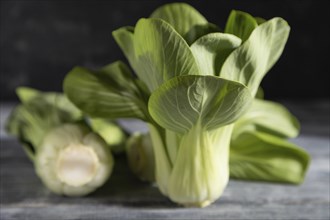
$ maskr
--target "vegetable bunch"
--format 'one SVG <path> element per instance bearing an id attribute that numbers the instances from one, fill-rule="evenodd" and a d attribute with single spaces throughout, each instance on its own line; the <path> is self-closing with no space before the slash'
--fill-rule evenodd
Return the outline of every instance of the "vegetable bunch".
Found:
<path id="1" fill-rule="evenodd" d="M 69 72 L 64 81 L 64 92 L 72 103 L 88 116 L 110 120 L 120 118 L 137 118 L 148 124 L 150 134 L 145 135 L 137 134 L 129 139 L 126 149 L 131 169 L 143 180 L 155 181 L 162 193 L 176 203 L 186 206 L 206 206 L 218 199 L 222 194 L 230 177 L 241 179 L 298 183 L 302 182 L 309 162 L 309 154 L 285 139 L 297 136 L 299 129 L 299 124 L 296 118 L 283 106 L 277 103 L 263 100 L 263 92 L 260 86 L 262 79 L 280 57 L 288 38 L 290 28 L 286 21 L 281 18 L 273 18 L 269 20 L 254 17 L 244 12 L 232 11 L 223 31 L 215 25 L 209 22 L 195 9 L 184 3 L 171 3 L 156 9 L 149 18 L 141 18 L 134 26 L 126 26 L 113 31 L 113 37 L 125 55 L 134 73 L 123 61 L 117 61 L 97 70 L 80 67 L 75 67 Z M 107 124 L 94 124 L 101 130 L 106 130 Z M 102 136 L 107 140 L 107 133 L 101 132 Z M 126 138 L 116 135 L 120 141 Z"/>

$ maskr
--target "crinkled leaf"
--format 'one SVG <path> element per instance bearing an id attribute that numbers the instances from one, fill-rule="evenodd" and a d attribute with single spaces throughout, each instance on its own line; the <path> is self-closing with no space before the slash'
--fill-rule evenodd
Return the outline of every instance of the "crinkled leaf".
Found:
<path id="1" fill-rule="evenodd" d="M 150 17 L 153 18 L 159 18 L 166 21 L 168 23 L 186 40 L 188 44 L 190 44 L 200 37 L 206 34 L 213 32 L 220 31 L 214 24 L 210 24 L 196 9 L 189 5 L 185 3 L 171 3 L 160 7 L 153 12 Z"/>
<path id="2" fill-rule="evenodd" d="M 247 113 L 242 116 L 235 124 L 233 133 L 233 137 L 239 136 L 237 135 L 248 130 L 257 131 L 261 131 L 269 133 L 276 136 L 290 138 L 296 137 L 298 135 L 300 127 L 299 122 L 284 106 L 278 103 L 264 100 L 255 99 Z"/>
<path id="3" fill-rule="evenodd" d="M 247 13 L 241 11 L 233 10 L 232 10 L 228 18 L 225 29 L 225 33 L 233 34 L 242 39 L 243 42 L 247 40 L 252 32 L 258 25 L 258 24 L 254 17 Z"/>
<path id="4" fill-rule="evenodd" d="M 241 44 L 241 39 L 235 36 L 230 34 L 216 33 L 212 33 L 203 36 L 196 41 L 191 45 L 191 50 L 196 59 L 196 63 L 198 64 L 200 71 L 203 75 L 218 75 L 219 72 L 223 63 L 230 53 L 235 49 Z"/>
<path id="5" fill-rule="evenodd" d="M 247 41 L 243 43 L 240 47 L 233 51 L 226 60 L 223 65 L 220 73 L 220 77 L 239 82 L 249 87 L 254 95 L 255 95 L 263 77 L 279 58 L 287 41 L 290 29 L 286 21 L 281 18 L 273 18 L 254 29 Z"/>
<path id="6" fill-rule="evenodd" d="M 139 118 L 145 120 L 146 109 L 146 105 L 144 101 L 144 97 L 139 88 L 132 77 L 132 74 L 124 63 L 117 61 L 105 67 L 99 71 L 92 71 L 81 67 L 77 67 L 70 71 L 66 77 L 64 83 L 64 90 L 70 100 L 79 108 L 87 114 L 93 117 L 114 118 Z"/>
<path id="7" fill-rule="evenodd" d="M 212 76 L 180 76 L 166 82 L 152 94 L 149 100 L 149 111 L 154 120 L 165 128 L 180 133 L 185 133 L 198 123 L 206 130 L 210 130 L 232 123 L 242 115 L 248 107 L 252 99 L 249 90 L 242 84 Z"/>
<path id="8" fill-rule="evenodd" d="M 159 19 L 140 19 L 135 28 L 134 38 L 135 54 L 137 59 L 139 71 L 137 73 L 138 77 L 146 84 L 151 92 L 158 88 L 162 83 L 176 76 L 192 74 L 193 75 L 198 75 L 199 73 L 198 69 L 191 51 L 189 47 L 183 38 L 167 23 Z"/>
<path id="9" fill-rule="evenodd" d="M 235 141 L 231 142 L 230 161 L 230 176 L 237 179 L 266 181 L 277 182 L 284 182 L 298 184 L 303 181 L 310 159 L 308 153 L 304 150 L 289 142 L 280 138 L 267 134 L 259 132 L 251 133 L 247 132 L 239 136 Z"/>

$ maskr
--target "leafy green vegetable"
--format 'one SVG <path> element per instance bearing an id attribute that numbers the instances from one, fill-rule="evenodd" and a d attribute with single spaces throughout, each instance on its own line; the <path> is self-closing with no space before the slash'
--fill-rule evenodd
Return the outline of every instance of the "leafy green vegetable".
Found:
<path id="1" fill-rule="evenodd" d="M 181 135 L 177 144 L 180 146 L 170 145 L 166 145 L 165 149 L 169 152 L 172 148 L 177 149 L 174 162 L 172 164 L 168 155 L 162 157 L 167 158 L 166 165 L 156 164 L 156 169 L 160 169 L 156 173 L 156 179 L 163 179 L 159 175 L 163 175 L 162 169 L 168 169 L 168 165 L 173 167 L 168 178 L 158 183 L 162 189 L 172 200 L 187 206 L 206 206 L 220 196 L 228 180 L 228 157 L 230 134 L 233 126 L 225 127 L 240 116 L 249 105 L 251 98 L 249 91 L 241 84 L 229 81 L 212 76 L 180 76 L 166 82 L 153 93 L 149 101 L 149 111 L 153 119 L 164 128 Z M 155 150 L 156 154 L 156 163 L 161 160 L 158 155 L 164 153 Z M 155 139 L 155 131 L 150 134 Z M 218 167 L 221 167 L 222 172 L 218 172 Z M 201 178 L 201 173 L 205 173 Z"/>
<path id="2" fill-rule="evenodd" d="M 236 169 L 232 170 L 235 177 L 248 179 L 251 165 L 256 170 L 266 170 L 270 163 L 277 169 L 276 173 L 256 176 L 251 170 L 251 179 L 297 182 L 301 181 L 306 168 L 307 157 L 301 159 L 304 154 L 289 145 L 283 138 L 295 136 L 299 127 L 295 118 L 283 107 L 260 99 L 264 96 L 259 84 L 264 76 L 279 58 L 287 40 L 290 28 L 284 19 L 276 18 L 266 21 L 238 11 L 233 11 L 229 17 L 224 33 L 210 33 L 210 23 L 193 8 L 183 3 L 174 3 L 158 8 L 148 19 L 140 19 L 134 27 L 123 27 L 113 32 L 113 36 L 125 55 L 136 74 L 138 79 L 119 68 L 112 68 L 107 72 L 92 71 L 80 68 L 72 70 L 64 80 L 64 89 L 71 101 L 87 114 L 103 118 L 138 118 L 148 123 L 155 159 L 155 178 L 160 191 L 173 201 L 186 206 L 206 206 L 220 197 L 229 179 L 229 146 L 234 143 L 232 161 Z M 294 177 L 288 179 L 289 171 L 283 175 L 279 174 L 280 166 L 276 166 L 271 159 L 265 163 L 251 163 L 247 169 L 236 164 L 248 164 L 242 158 L 253 157 L 253 154 L 245 155 L 246 151 L 240 150 L 246 146 L 242 141 L 249 133 L 261 153 L 273 152 L 275 146 L 282 150 L 273 156 L 279 164 L 282 158 L 285 164 L 293 164 Z M 141 155 L 145 149 L 140 144 L 140 137 L 134 137 L 132 141 L 132 148 L 128 149 L 133 155 Z M 137 162 L 136 173 L 145 172 L 143 166 Z M 256 161 L 260 160 L 257 154 Z"/>
<path id="3" fill-rule="evenodd" d="M 30 88 L 18 88 L 17 93 L 22 102 L 12 113 L 7 122 L 7 132 L 19 138 L 28 156 L 34 163 L 36 172 L 46 186 L 54 193 L 69 196 L 83 196 L 93 191 L 100 186 L 107 180 L 111 173 L 114 162 L 112 156 L 103 139 L 94 133 L 82 123 L 82 114 L 63 94 L 55 93 L 43 93 Z"/>
<path id="4" fill-rule="evenodd" d="M 303 181 L 309 162 L 309 157 L 307 152 L 293 144 L 287 141 L 275 136 L 260 132 L 245 132 L 232 141 L 230 151 L 230 176 L 234 178 L 252 180 L 256 180 L 278 182 L 288 182 L 297 184 Z"/>
<path id="5" fill-rule="evenodd" d="M 151 94 L 148 105 L 142 99 L 138 107 L 145 117 L 134 116 L 150 123 L 151 137 L 155 147 L 156 169 L 156 179 L 160 189 L 164 194 L 169 196 L 172 200 L 185 205 L 206 206 L 220 196 L 228 181 L 228 158 L 230 135 L 233 126 L 226 127 L 225 125 L 232 123 L 242 115 L 249 105 L 252 98 L 249 91 L 244 85 L 213 76 L 206 76 L 206 73 L 200 72 L 191 49 L 170 25 L 160 19 L 141 19 L 134 29 L 133 41 L 134 49 L 134 63 L 138 68 L 137 74 L 140 80 L 148 87 Z M 92 79 L 101 76 L 89 71 L 85 71 L 83 76 L 74 69 L 66 78 L 64 82 L 64 90 L 70 99 L 82 110 L 92 116 L 109 118 L 124 117 L 133 117 L 133 111 L 113 111 L 110 103 L 119 100 L 120 94 L 124 102 L 127 93 L 131 101 L 132 96 L 130 90 L 117 92 L 105 77 L 100 80 Z M 179 176 L 176 166 L 186 170 L 196 169 L 185 160 L 186 166 L 176 165 L 184 153 L 179 153 L 181 149 L 186 149 L 185 145 L 198 149 L 205 145 L 215 148 L 219 145 L 223 145 L 219 151 L 215 150 L 216 154 L 208 165 L 218 177 L 212 179 L 218 184 L 210 184 L 212 174 L 206 179 L 199 182 L 191 181 L 191 192 L 195 190 L 198 196 L 189 193 L 185 190 L 177 194 L 177 190 L 185 186 L 174 176 Z M 170 141 L 169 135 L 178 132 L 176 145 L 170 146 L 165 143 Z M 196 154 L 196 160 L 204 160 L 208 152 Z M 203 142 L 188 142 L 191 136 L 202 138 Z M 215 168 L 215 161 L 220 161 L 221 170 Z M 201 192 L 202 187 L 210 191 L 207 195 Z M 120 75 L 122 71 L 116 71 L 115 75 Z M 180 104 L 179 108 L 175 108 L 174 104 Z M 121 82 L 112 80 L 113 81 L 120 85 Z M 112 99 L 115 94 L 118 99 Z M 169 107 L 174 110 L 166 111 Z M 178 115 L 181 110 L 185 113 Z M 142 111 L 147 107 L 149 111 Z M 204 147 L 205 151 L 209 151 L 207 147 Z M 140 97 L 145 98 L 146 93 Z M 223 136 L 222 141 L 217 140 Z M 170 100 L 177 101 L 173 104 Z M 133 80 L 127 78 L 128 82 Z"/>

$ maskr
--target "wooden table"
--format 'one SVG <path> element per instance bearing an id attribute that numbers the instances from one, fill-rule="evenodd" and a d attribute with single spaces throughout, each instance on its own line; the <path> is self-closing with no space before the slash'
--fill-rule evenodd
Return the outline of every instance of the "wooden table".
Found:
<path id="1" fill-rule="evenodd" d="M 9 137 L 1 130 L 0 136 L 1 144 L 0 150 L 1 182 L 0 192 L 1 204 L 1 220 L 18 219 L 29 219 L 34 220 L 87 219 L 91 220 L 98 219 L 314 219 L 329 219 L 329 186 L 330 182 L 329 153 L 329 116 L 330 106 L 327 100 L 310 102 L 284 102 L 298 117 L 302 123 L 302 132 L 300 136 L 292 141 L 304 147 L 312 156 L 312 161 L 305 182 L 299 186 L 280 184 L 253 182 L 247 182 L 231 180 L 222 197 L 212 205 L 202 209 L 196 208 L 183 208 L 172 203 L 165 197 L 161 195 L 156 187 L 139 181 L 130 173 L 124 156 L 117 158 L 113 175 L 105 185 L 90 196 L 82 198 L 67 198 L 54 195 L 47 190 L 36 176 L 31 162 L 25 156 L 19 143 L 14 139 Z M 4 121 L 10 110 L 11 105 L 1 103 L 1 128 L 3 128 Z"/>

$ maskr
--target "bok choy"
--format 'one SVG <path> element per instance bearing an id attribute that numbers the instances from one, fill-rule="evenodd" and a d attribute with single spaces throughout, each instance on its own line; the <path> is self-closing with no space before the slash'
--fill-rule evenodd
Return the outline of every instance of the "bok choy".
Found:
<path id="1" fill-rule="evenodd" d="M 33 89 L 21 87 L 17 89 L 17 93 L 22 103 L 13 111 L 7 123 L 7 131 L 19 138 L 27 154 L 34 164 L 36 172 L 44 184 L 53 192 L 60 195 L 73 196 L 82 196 L 91 193 L 97 188 L 104 184 L 111 174 L 114 162 L 110 150 L 102 138 L 97 134 L 92 132 L 83 121 L 81 112 L 71 104 L 67 98 L 62 94 L 54 93 L 43 93 Z"/>
<path id="2" fill-rule="evenodd" d="M 281 18 L 274 18 L 267 21 L 241 12 L 235 11 L 230 14 L 224 33 L 219 32 L 219 28 L 207 21 L 198 11 L 185 3 L 175 3 L 160 7 L 148 18 L 141 18 L 134 27 L 126 26 L 114 31 L 113 36 L 127 58 L 137 77 L 131 71 L 123 62 L 117 61 L 98 70 L 76 67 L 64 79 L 64 90 L 70 100 L 88 116 L 112 119 L 119 118 L 138 118 L 148 123 L 155 159 L 155 178 L 160 191 L 174 202 L 187 206 L 205 206 L 213 202 L 221 196 L 228 182 L 230 172 L 237 178 L 267 179 L 271 181 L 279 179 L 289 180 L 280 174 L 267 176 L 248 174 L 257 170 L 249 167 L 234 166 L 238 172 L 231 172 L 232 159 L 236 164 L 246 162 L 248 157 L 266 162 L 273 161 L 264 159 L 262 155 L 268 155 L 280 149 L 276 155 L 278 162 L 288 158 L 296 176 L 291 178 L 292 182 L 300 182 L 308 162 L 308 156 L 305 152 L 287 144 L 283 147 L 284 138 L 277 136 L 280 140 L 261 134 L 249 136 L 246 132 L 259 132 L 260 127 L 278 134 L 287 134 L 287 132 L 263 122 L 250 120 L 248 115 L 255 106 L 257 92 L 261 91 L 259 85 L 264 76 L 280 57 L 286 43 L 290 29 L 286 21 Z M 283 118 L 289 132 L 292 136 L 297 126 L 285 121 L 292 115 Z M 253 146 L 262 152 L 256 155 L 243 149 Z M 290 168 L 284 175 L 290 175 Z M 247 143 L 246 138 L 253 140 Z M 231 144 L 235 152 L 230 149 Z M 273 172 L 279 172 L 282 168 Z"/>

